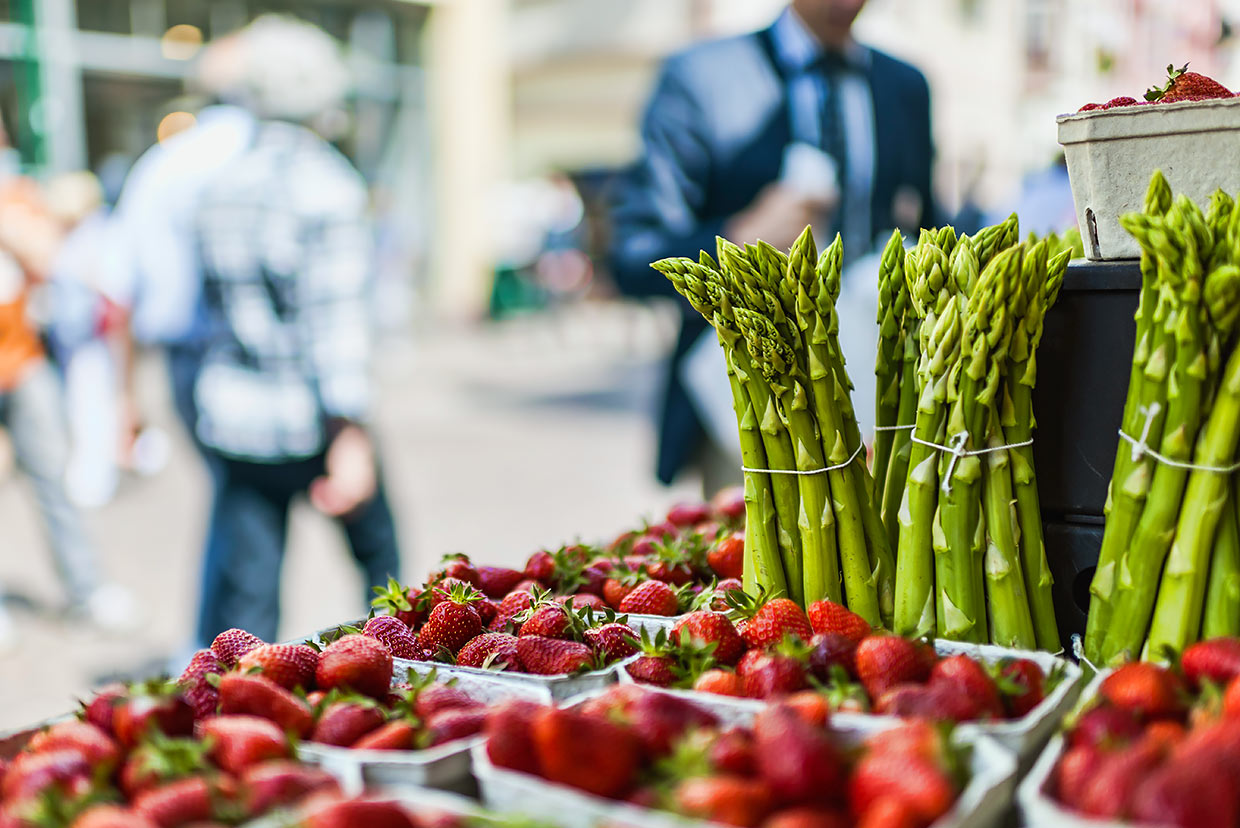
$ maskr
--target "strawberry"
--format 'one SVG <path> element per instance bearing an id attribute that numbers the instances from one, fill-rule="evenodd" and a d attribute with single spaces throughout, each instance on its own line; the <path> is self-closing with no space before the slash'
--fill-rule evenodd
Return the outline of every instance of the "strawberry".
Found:
<path id="1" fill-rule="evenodd" d="M 741 578 L 743 573 L 744 551 L 744 532 L 731 532 L 720 537 L 709 549 L 707 553 L 707 563 L 712 572 L 720 578 Z"/>
<path id="2" fill-rule="evenodd" d="M 241 714 L 260 717 L 276 724 L 282 731 L 291 733 L 301 738 L 306 737 L 314 727 L 314 718 L 309 705 L 290 691 L 262 675 L 253 675 L 230 671 L 219 680 L 220 713 L 225 714 Z"/>
<path id="3" fill-rule="evenodd" d="M 650 580 L 640 584 L 627 594 L 619 603 L 618 611 L 628 614 L 643 614 L 663 616 L 672 616 L 678 613 L 678 600 L 675 590 L 662 581 Z"/>
<path id="4" fill-rule="evenodd" d="M 277 725 L 266 719 L 249 715 L 222 715 L 199 722 L 197 735 L 201 738 L 214 740 L 208 755 L 217 765 L 228 772 L 236 774 L 253 764 L 268 759 L 289 757 L 289 746 L 284 734 Z"/>
<path id="5" fill-rule="evenodd" d="M 1059 800 L 1074 808 L 1078 808 L 1083 800 L 1084 793 L 1100 760 L 1099 750 L 1091 745 L 1078 745 L 1065 751 L 1053 772 L 1054 790 Z"/>
<path id="6" fill-rule="evenodd" d="M 815 727 L 823 728 L 827 726 L 831 710 L 831 706 L 826 695 L 816 690 L 811 689 L 793 693 L 781 700 L 782 704 L 791 709 L 804 720 Z"/>
<path id="7" fill-rule="evenodd" d="M 194 712 L 182 694 L 176 687 L 159 680 L 132 687 L 130 696 L 114 705 L 112 724 L 117 739 L 124 748 L 133 748 L 147 732 L 154 730 L 168 736 L 190 736 L 194 730 Z"/>
<path id="8" fill-rule="evenodd" d="M 221 633 L 214 639 L 210 648 L 216 653 L 224 667 L 230 668 L 235 666 L 242 655 L 265 643 L 256 636 L 243 630 L 232 628 Z"/>
<path id="9" fill-rule="evenodd" d="M 205 649 L 197 652 L 178 679 L 178 683 L 197 720 L 213 714 L 218 706 L 218 691 L 213 683 L 217 681 L 224 670 L 213 650 Z"/>
<path id="10" fill-rule="evenodd" d="M 820 806 L 799 806 L 784 809 L 773 814 L 762 823 L 762 828 L 850 828 L 852 823 L 845 815 L 837 811 Z"/>
<path id="11" fill-rule="evenodd" d="M 690 527 L 711 518 L 711 508 L 708 504 L 699 502 L 691 503 L 686 501 L 672 506 L 666 517 L 666 522 L 676 528 Z"/>
<path id="12" fill-rule="evenodd" d="M 92 805 L 79 815 L 71 824 L 70 828 L 157 828 L 156 824 L 146 817 L 133 812 L 129 808 L 108 804 Z"/>
<path id="13" fill-rule="evenodd" d="M 1200 688 L 1202 682 L 1207 680 L 1219 685 L 1225 685 L 1240 674 L 1240 638 L 1232 637 L 1224 637 L 1196 643 L 1186 649 L 1181 658 L 1181 667 L 1185 678 L 1193 689 Z"/>
<path id="14" fill-rule="evenodd" d="M 1095 102 L 1091 102 L 1084 105 L 1076 111 L 1081 112 L 1085 112 L 1089 111 L 1100 110 L 1104 108 L 1102 104 L 1099 104 Z"/>
<path id="15" fill-rule="evenodd" d="M 413 750 L 416 746 L 418 731 L 417 726 L 411 721 L 407 719 L 397 719 L 388 722 L 362 736 L 350 746 L 354 750 Z"/>
<path id="16" fill-rule="evenodd" d="M 318 743 L 346 747 L 354 743 L 363 736 L 381 726 L 385 719 L 383 711 L 373 701 L 362 696 L 350 699 L 332 702 L 322 712 L 310 736 L 310 740 Z"/>
<path id="17" fill-rule="evenodd" d="M 1142 722 L 1135 712 L 1106 705 L 1099 705 L 1086 711 L 1081 715 L 1068 735 L 1068 741 L 1071 746 L 1084 746 L 1106 748 L 1121 747 L 1138 738 L 1142 732 Z"/>
<path id="18" fill-rule="evenodd" d="M 578 587 L 578 593 L 591 594 L 602 598 L 605 584 L 610 577 L 616 566 L 615 562 L 607 559 L 594 560 L 581 571 L 581 582 Z"/>
<path id="19" fill-rule="evenodd" d="M 446 652 L 454 656 L 467 642 L 481 633 L 482 629 L 481 619 L 477 611 L 471 604 L 478 594 L 463 587 L 453 587 L 446 599 L 435 605 L 418 636 L 418 646 L 437 654 Z"/>
<path id="20" fill-rule="evenodd" d="M 550 586 L 554 581 L 556 574 L 556 563 L 552 554 L 544 549 L 532 554 L 527 561 L 523 574 L 525 578 L 536 581 L 546 586 Z"/>
<path id="21" fill-rule="evenodd" d="M 753 828 L 760 825 L 774 807 L 774 798 L 768 785 L 760 780 L 722 775 L 720 776 L 692 778 L 681 782 L 672 794 L 675 809 L 684 815 L 723 824 Z"/>
<path id="22" fill-rule="evenodd" d="M 0 791 L 0 799 L 14 802 L 32 797 L 55 784 L 89 780 L 94 771 L 86 757 L 77 749 L 57 749 L 39 753 L 30 753 L 19 755 L 5 773 Z"/>
<path id="23" fill-rule="evenodd" d="M 392 655 L 386 646 L 377 640 L 360 635 L 347 635 L 327 646 L 320 655 L 316 676 L 317 685 L 321 690 L 350 689 L 373 698 L 381 698 L 386 695 L 390 686 L 393 666 Z"/>
<path id="24" fill-rule="evenodd" d="M 307 808 L 307 812 L 301 821 L 302 828 L 419 828 L 418 824 L 405 810 L 399 802 L 362 799 L 339 800 L 331 799 Z"/>
<path id="25" fill-rule="evenodd" d="M 503 567 L 489 566 L 481 566 L 477 568 L 478 582 L 477 586 L 487 597 L 498 600 L 504 598 L 525 576 L 523 572 Z"/>
<path id="26" fill-rule="evenodd" d="M 539 636 L 520 636 L 518 640 L 517 651 L 518 657 L 524 669 L 530 673 L 542 675 L 555 675 L 573 673 L 586 669 L 594 663 L 594 653 L 588 645 L 577 642 L 546 638 Z"/>
<path id="27" fill-rule="evenodd" d="M 393 616 L 380 616 L 371 617 L 366 623 L 361 634 L 383 642 L 395 658 L 415 659 L 419 651 L 418 638 L 406 624 Z"/>
<path id="28" fill-rule="evenodd" d="M 484 730 L 487 737 L 486 748 L 490 761 L 497 766 L 533 774 L 541 774 L 532 733 L 533 719 L 542 706 L 525 700 L 513 699 L 499 704 L 489 709 Z"/>
<path id="29" fill-rule="evenodd" d="M 846 776 L 843 756 L 824 730 L 809 725 L 796 712 L 784 705 L 774 705 L 763 710 L 754 717 L 755 763 L 759 773 L 781 800 L 791 803 L 833 800 L 840 793 Z"/>
<path id="30" fill-rule="evenodd" d="M 743 486 L 733 486 L 721 490 L 711 498 L 711 505 L 714 515 L 723 522 L 732 523 L 745 518 L 745 511 L 744 490 Z"/>
<path id="31" fill-rule="evenodd" d="M 468 642 L 457 655 L 456 663 L 461 666 L 521 672 L 522 668 L 517 652 L 517 637 L 511 634 L 495 632 L 486 632 Z"/>
<path id="32" fill-rule="evenodd" d="M 756 774 L 753 733 L 750 729 L 736 726 L 721 731 L 710 740 L 707 749 L 707 757 L 712 768 L 719 773 L 750 777 Z"/>
<path id="33" fill-rule="evenodd" d="M 498 617 L 499 603 L 489 598 L 482 598 L 473 602 L 472 605 L 478 614 L 484 629 Z"/>
<path id="34" fill-rule="evenodd" d="M 670 656 L 664 655 L 642 655 L 624 667 L 631 678 L 640 683 L 661 687 L 669 687 L 676 682 L 676 660 Z"/>
<path id="35" fill-rule="evenodd" d="M 1167 66 L 1168 82 L 1160 87 L 1151 87 L 1145 94 L 1145 100 L 1158 103 L 1167 103 L 1232 97 L 1232 92 L 1216 81 L 1199 73 L 1187 71 L 1187 64 L 1176 70 L 1172 64 Z"/>
<path id="36" fill-rule="evenodd" d="M 997 685 L 981 664 L 965 654 L 959 654 L 937 661 L 930 673 L 929 683 L 932 687 L 941 686 L 949 690 L 957 692 L 969 699 L 978 710 L 980 718 L 1002 718 L 1004 711 Z"/>
<path id="37" fill-rule="evenodd" d="M 429 598 L 415 588 L 407 588 L 390 576 L 387 586 L 374 586 L 376 595 L 371 604 L 376 612 L 398 618 L 411 628 L 421 625 L 426 617 Z"/>
<path id="38" fill-rule="evenodd" d="M 591 593 L 580 593 L 569 596 L 564 596 L 560 602 L 571 610 L 578 610 L 588 607 L 593 610 L 598 611 L 603 611 L 609 609 L 609 605 L 599 596 Z"/>
<path id="39" fill-rule="evenodd" d="M 238 669 L 248 672 L 255 671 L 285 689 L 293 690 L 299 687 L 305 689 L 313 686 L 318 655 L 306 645 L 277 644 L 267 644 L 258 646 L 241 656 L 237 663 Z"/>
<path id="40" fill-rule="evenodd" d="M 750 648 L 761 649 L 776 645 L 790 635 L 798 637 L 805 642 L 809 642 L 813 634 L 808 618 L 798 605 L 786 598 L 776 598 L 759 605 L 752 599 L 742 593 L 731 592 L 729 596 L 730 601 L 734 599 L 740 613 L 749 618 L 737 629 Z"/>
<path id="41" fill-rule="evenodd" d="M 674 587 L 682 586 L 689 583 L 693 580 L 693 570 L 686 564 L 682 562 L 674 562 L 663 560 L 650 560 L 644 565 L 644 570 L 648 578 L 666 583 Z"/>
<path id="42" fill-rule="evenodd" d="M 169 739 L 155 734 L 130 753 L 121 769 L 119 779 L 121 790 L 131 799 L 141 792 L 174 780 L 197 774 L 207 767 L 206 758 L 208 746 L 196 739 L 184 738 Z"/>
<path id="43" fill-rule="evenodd" d="M 477 568 L 473 566 L 468 557 L 463 554 L 457 553 L 445 556 L 444 560 L 445 566 L 434 580 L 441 580 L 445 578 L 451 578 L 468 584 L 476 589 L 481 589 L 481 579 Z"/>
<path id="44" fill-rule="evenodd" d="M 736 697 L 745 697 L 744 680 L 734 672 L 718 669 L 712 669 L 704 672 L 694 682 L 693 687 L 696 691 Z"/>
<path id="45" fill-rule="evenodd" d="M 518 636 L 536 635 L 548 638 L 561 638 L 568 639 L 572 637 L 572 619 L 567 611 L 561 604 L 549 604 L 533 610 L 528 619 L 520 626 Z"/>
<path id="46" fill-rule="evenodd" d="M 603 597 L 609 606 L 618 610 L 624 600 L 637 586 L 636 575 L 629 575 L 624 577 L 609 577 L 603 584 Z"/>
<path id="47" fill-rule="evenodd" d="M 842 669 L 849 677 L 857 677 L 855 656 L 858 643 L 839 633 L 828 632 L 814 635 L 810 642 L 811 650 L 808 659 L 808 664 L 811 674 L 820 681 L 826 682 L 831 680 L 834 668 Z"/>
<path id="48" fill-rule="evenodd" d="M 866 814 L 880 798 L 891 796 L 902 800 L 917 816 L 918 824 L 929 825 L 950 809 L 956 797 L 956 788 L 950 777 L 934 763 L 923 757 L 907 754 L 871 752 L 863 756 L 856 766 L 848 784 L 848 797 L 850 808 L 855 815 Z"/>
<path id="49" fill-rule="evenodd" d="M 1192 826 L 1197 827 L 1236 825 L 1240 817 L 1240 798 L 1216 767 L 1169 763 L 1152 772 L 1134 793 L 1129 810 L 1134 821 L 1156 825 Z"/>
<path id="50" fill-rule="evenodd" d="M 880 635 L 871 635 L 859 643 L 855 655 L 857 675 L 871 698 L 876 699 L 896 684 L 911 682 L 918 683 L 926 681 L 930 675 L 933 659 L 933 652 L 925 643 L 911 641 L 895 635 Z"/>
<path id="51" fill-rule="evenodd" d="M 636 698 L 629 711 L 632 730 L 639 737 L 649 757 L 657 757 L 669 754 L 677 741 L 688 732 L 699 729 L 716 727 L 719 723 L 719 718 L 709 711 L 680 697 L 662 693 L 645 692 Z"/>
<path id="52" fill-rule="evenodd" d="M 689 644 L 696 647 L 714 646 L 711 654 L 718 663 L 726 665 L 735 665 L 746 648 L 745 642 L 725 614 L 706 610 L 699 610 L 686 615 L 674 626 L 671 636 L 672 641 L 680 645 Z"/>
<path id="53" fill-rule="evenodd" d="M 120 756 L 120 748 L 114 739 L 95 725 L 75 719 L 71 719 L 55 724 L 31 737 L 26 748 L 32 752 L 43 752 L 59 750 L 77 750 L 93 767 L 110 768 L 115 766 Z"/>
<path id="54" fill-rule="evenodd" d="M 808 618 L 813 632 L 817 634 L 835 633 L 842 636 L 858 644 L 872 633 L 872 627 L 866 620 L 843 605 L 827 600 L 811 602 L 807 609 Z"/>
<path id="55" fill-rule="evenodd" d="M 426 720 L 426 727 L 430 747 L 457 740 L 474 736 L 481 732 L 485 724 L 487 716 L 486 710 L 480 707 L 471 709 L 453 709 L 440 711 Z"/>
<path id="56" fill-rule="evenodd" d="M 509 632 L 509 626 L 519 615 L 532 607 L 534 600 L 533 594 L 528 591 L 515 591 L 510 593 L 501 601 L 496 618 L 488 627 L 492 631 Z"/>
<path id="57" fill-rule="evenodd" d="M 1099 696 L 1119 708 L 1130 710 L 1146 718 L 1175 717 L 1183 715 L 1184 705 L 1180 695 L 1179 682 L 1168 669 L 1141 661 L 1122 665 L 1103 680 L 1099 688 Z"/>
<path id="58" fill-rule="evenodd" d="M 941 682 L 936 685 L 906 683 L 896 685 L 874 700 L 874 712 L 883 715 L 890 715 L 904 718 L 959 722 L 982 718 L 986 713 L 977 700 L 971 697 L 954 684 Z"/>
<path id="59" fill-rule="evenodd" d="M 210 820 L 213 816 L 213 802 L 216 792 L 204 777 L 192 777 L 187 779 L 178 780 L 140 794 L 131 805 L 134 812 L 163 828 L 172 828 L 194 822 Z"/>
<path id="60" fill-rule="evenodd" d="M 1228 684 L 1223 697 L 1223 712 L 1225 716 L 1236 718 L 1240 716 L 1240 678 L 1235 678 Z"/>
<path id="61" fill-rule="evenodd" d="M 599 796 L 618 797 L 634 783 L 641 758 L 641 744 L 633 731 L 615 723 L 567 710 L 546 707 L 534 713 L 531 731 L 539 767 L 547 780 L 568 785 Z"/>
<path id="62" fill-rule="evenodd" d="M 770 651 L 752 650 L 738 662 L 737 672 L 742 678 L 746 696 L 763 699 L 774 698 L 804 689 L 807 685 L 806 666 L 796 657 Z"/>
<path id="63" fill-rule="evenodd" d="M 482 704 L 457 687 L 451 684 L 431 684 L 423 689 L 417 694 L 414 710 L 418 717 L 426 720 L 444 710 L 467 709 L 479 708 Z"/>
<path id="64" fill-rule="evenodd" d="M 110 735 L 115 735 L 114 731 L 113 718 L 114 707 L 123 701 L 128 694 L 127 688 L 119 683 L 112 683 L 98 690 L 90 701 L 82 704 L 82 711 L 81 715 L 84 720 L 98 727 L 104 732 Z"/>
<path id="65" fill-rule="evenodd" d="M 730 607 L 728 596 L 731 592 L 743 593 L 743 584 L 738 578 L 728 578 L 719 581 L 711 591 L 711 602 L 708 608 L 718 611 L 727 611 Z"/>
<path id="66" fill-rule="evenodd" d="M 855 828 L 918 828 L 922 823 L 916 811 L 905 799 L 897 796 L 881 796 L 872 802 L 869 808 L 860 816 Z"/>
<path id="67" fill-rule="evenodd" d="M 1127 750 L 1103 754 L 1091 777 L 1084 787 L 1080 801 L 1074 804 L 1077 809 L 1088 815 L 1112 819 L 1122 817 L 1129 809 L 1132 798 L 1144 783 L 1145 778 L 1162 762 L 1163 754 L 1161 748 L 1151 743 L 1143 741 L 1135 744 Z"/>
<path id="68" fill-rule="evenodd" d="M 633 629 L 622 623 L 607 623 L 584 631 L 584 640 L 606 664 L 621 660 L 637 653 L 639 649 L 637 636 Z"/>
<path id="69" fill-rule="evenodd" d="M 1100 107 L 1107 110 L 1122 107 L 1138 105 L 1139 103 L 1136 99 L 1130 96 L 1121 96 L 1111 99 Z"/>
<path id="70" fill-rule="evenodd" d="M 241 776 L 241 796 L 247 813 L 253 815 L 262 814 L 278 806 L 291 805 L 312 792 L 320 790 L 334 790 L 338 787 L 335 779 L 324 770 L 287 760 L 274 760 L 250 766 Z"/>

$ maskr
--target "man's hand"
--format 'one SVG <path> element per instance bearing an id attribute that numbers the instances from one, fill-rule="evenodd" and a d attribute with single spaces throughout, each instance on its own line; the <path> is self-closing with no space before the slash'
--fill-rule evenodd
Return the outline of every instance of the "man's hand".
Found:
<path id="1" fill-rule="evenodd" d="M 363 429 L 354 425 L 346 425 L 334 438 L 328 448 L 325 461 L 325 474 L 312 482 L 309 488 L 309 497 L 312 505 L 321 512 L 332 517 L 345 517 L 374 497 L 377 485 L 374 452 L 370 438 Z"/>
<path id="2" fill-rule="evenodd" d="M 755 198 L 751 204 L 735 216 L 724 228 L 725 237 L 736 244 L 753 243 L 760 239 L 782 250 L 789 248 L 806 226 L 820 222 L 834 209 L 835 205 L 811 198 L 779 182 L 775 182 L 766 186 Z"/>

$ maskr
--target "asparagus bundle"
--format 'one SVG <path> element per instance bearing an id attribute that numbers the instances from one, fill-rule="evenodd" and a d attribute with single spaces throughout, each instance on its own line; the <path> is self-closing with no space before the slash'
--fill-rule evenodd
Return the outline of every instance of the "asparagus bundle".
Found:
<path id="1" fill-rule="evenodd" d="M 867 469 L 849 393 L 852 387 L 838 342 L 839 322 L 835 307 L 840 287 L 841 243 L 838 237 L 819 257 L 808 227 L 786 255 L 764 243 L 742 247 L 718 238 L 717 261 L 703 252 L 697 261 L 681 258 L 663 260 L 653 264 L 716 330 L 726 358 L 745 466 L 746 535 L 745 589 L 781 592 L 802 604 L 825 598 L 842 602 L 874 625 L 891 624 L 896 563 L 873 500 L 873 482 Z"/>
<path id="2" fill-rule="evenodd" d="M 1033 431 L 1032 389 L 1036 379 L 1036 353 L 1045 313 L 1055 299 L 1072 250 L 1058 239 L 1018 243 L 1017 220 L 1014 216 L 969 238 L 946 231 L 923 231 L 917 245 L 905 254 L 904 278 L 909 298 L 907 327 L 914 332 L 913 412 L 905 462 L 888 461 L 884 498 L 900 505 L 883 513 L 898 540 L 894 630 L 905 635 L 932 634 L 947 638 L 1053 650 L 1059 646 L 1052 604 L 1030 445 Z"/>
<path id="3" fill-rule="evenodd" d="M 1142 247 L 1142 285 L 1133 361 L 1119 447 L 1108 500 L 1107 522 L 1092 592 L 1085 647 L 1086 655 L 1099 663 L 1177 652 L 1204 635 L 1213 636 L 1240 633 L 1240 527 L 1232 473 L 1240 434 L 1240 353 L 1235 337 L 1240 307 L 1240 212 L 1223 192 L 1216 192 L 1206 213 L 1185 196 L 1173 198 L 1162 173 L 1154 173 L 1142 213 L 1122 216 L 1122 223 Z"/>

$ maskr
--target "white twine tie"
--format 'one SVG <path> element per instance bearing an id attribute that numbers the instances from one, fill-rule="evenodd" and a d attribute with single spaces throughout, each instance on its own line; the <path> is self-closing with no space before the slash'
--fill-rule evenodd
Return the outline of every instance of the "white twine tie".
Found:
<path id="1" fill-rule="evenodd" d="M 818 469 L 810 470 L 776 469 L 750 468 L 752 467 L 742 466 L 742 472 L 776 474 L 807 475 L 815 475 L 825 473 L 831 471 L 845 468 L 855 460 L 861 452 L 863 448 L 863 443 L 854 452 L 846 462 Z"/>
<path id="2" fill-rule="evenodd" d="M 977 456 L 1032 445 L 1032 438 L 1024 441 L 972 450 L 965 450 L 964 446 L 969 442 L 969 434 L 966 430 L 958 433 L 953 437 L 950 445 L 943 445 L 933 442 L 920 439 L 915 434 L 910 437 L 911 441 L 951 455 L 952 457 L 943 476 L 942 491 L 951 492 L 951 478 L 957 464 L 963 457 Z"/>
<path id="3" fill-rule="evenodd" d="M 1145 416 L 1140 438 L 1135 438 L 1125 432 L 1122 427 L 1118 430 L 1119 437 L 1132 445 L 1131 458 L 1134 463 L 1147 456 L 1164 465 L 1187 470 L 1226 474 L 1240 470 L 1240 461 L 1226 466 L 1209 466 L 1175 460 L 1158 452 L 1147 444 L 1154 420 L 1162 410 L 1160 403 L 1155 402 L 1148 406 L 1143 406 L 1137 411 Z"/>

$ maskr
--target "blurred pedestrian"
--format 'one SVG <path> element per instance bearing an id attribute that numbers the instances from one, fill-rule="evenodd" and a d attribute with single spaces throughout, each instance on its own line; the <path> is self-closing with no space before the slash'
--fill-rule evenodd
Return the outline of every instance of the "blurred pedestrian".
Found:
<path id="1" fill-rule="evenodd" d="M 212 583 L 204 583 L 199 637 L 205 643 L 225 627 L 239 626 L 270 641 L 278 635 L 280 574 L 291 504 L 300 495 L 341 524 L 370 587 L 400 574 L 395 527 L 384 491 L 368 420 L 371 409 L 367 294 L 373 271 L 374 240 L 365 182 L 347 159 L 305 124 L 341 107 L 350 79 L 335 42 L 318 28 L 286 18 L 264 16 L 244 32 L 247 104 L 258 120 L 248 149 L 219 171 L 199 202 L 195 232 L 204 282 L 203 307 L 208 337 L 194 391 L 197 436 L 222 472 L 211 513 L 211 531 L 225 555 Z"/>
<path id="2" fill-rule="evenodd" d="M 137 620 L 132 596 L 122 586 L 103 581 L 96 549 L 90 540 L 82 516 L 66 495 L 65 476 L 70 450 L 59 377 L 49 362 L 39 334 L 27 311 L 31 287 L 46 279 L 64 237 L 60 225 L 48 211 L 38 187 L 28 179 L 0 174 L 0 425 L 9 431 L 18 468 L 31 484 L 54 557 L 57 572 L 68 599 L 68 616 L 111 631 L 130 630 Z M 14 624 L 0 603 L 0 649 L 14 644 Z M 7 146 L 0 128 L 0 148 Z"/>
<path id="3" fill-rule="evenodd" d="M 932 149 L 928 85 L 919 70 L 852 39 L 851 28 L 865 0 L 794 0 L 768 29 L 698 45 L 671 57 L 663 66 L 643 123 L 644 156 L 621 181 L 614 210 L 613 272 L 622 292 L 637 296 L 676 296 L 668 281 L 648 266 L 656 259 L 714 251 L 717 234 L 741 244 L 762 240 L 786 249 L 806 225 L 813 225 L 820 246 L 840 232 L 847 264 L 868 252 L 894 227 L 910 230 L 933 223 L 931 180 Z M 720 350 L 702 318 L 678 297 L 682 326 L 671 357 L 662 406 L 657 476 L 669 484 L 684 467 L 698 467 L 707 495 L 740 477 L 738 452 L 719 442 L 735 432 Z M 702 428 L 708 420 L 717 424 L 709 439 Z M 708 371 L 693 370 L 700 360 L 712 363 Z"/>

